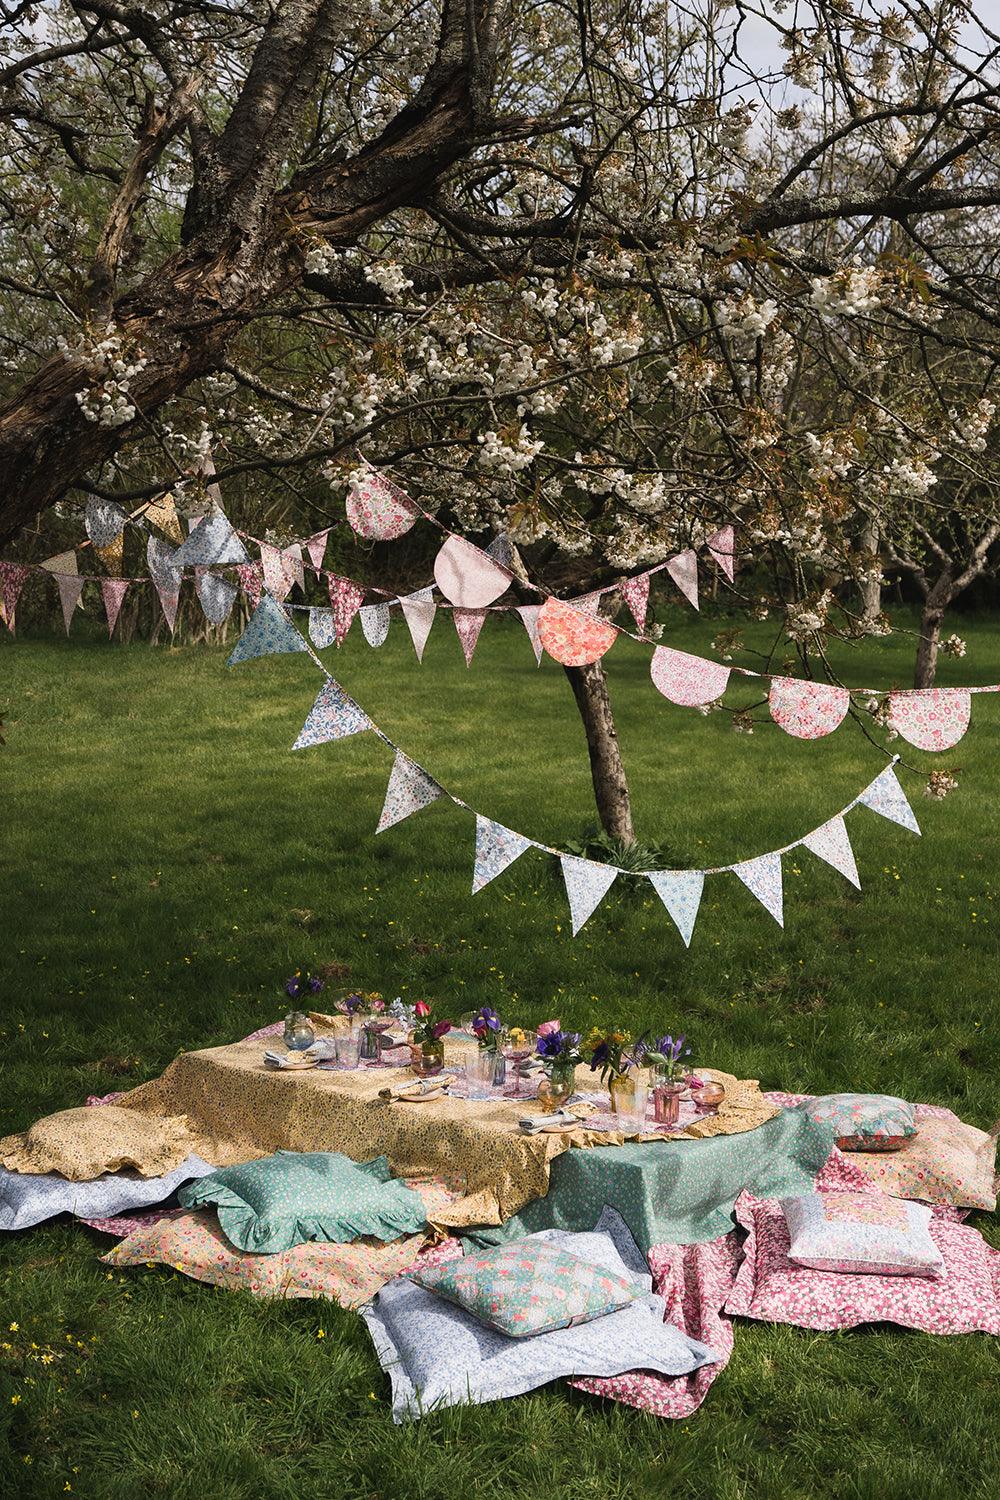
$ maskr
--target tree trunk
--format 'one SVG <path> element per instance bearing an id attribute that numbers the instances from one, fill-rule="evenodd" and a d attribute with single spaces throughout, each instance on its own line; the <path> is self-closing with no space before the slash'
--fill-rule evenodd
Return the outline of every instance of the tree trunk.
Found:
<path id="1" fill-rule="evenodd" d="M 915 666 L 914 688 L 931 688 L 934 684 L 942 623 L 945 611 L 953 599 L 953 590 L 950 577 L 946 576 L 936 582 L 923 601 L 921 617 L 920 635 Z"/>
<path id="2" fill-rule="evenodd" d="M 590 665 L 564 668 L 570 683 L 585 728 L 596 804 L 602 827 L 609 836 L 629 845 L 635 842 L 629 791 L 605 675 L 602 665 L 599 661 Z"/>

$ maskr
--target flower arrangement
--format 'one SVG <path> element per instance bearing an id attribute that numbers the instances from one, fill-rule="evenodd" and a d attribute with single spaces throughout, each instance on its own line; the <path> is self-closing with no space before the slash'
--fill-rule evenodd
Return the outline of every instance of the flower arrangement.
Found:
<path id="1" fill-rule="evenodd" d="M 537 1030 L 536 1053 L 541 1059 L 546 1072 L 550 1074 L 555 1070 L 565 1067 L 572 1067 L 582 1061 L 580 1046 L 581 1037 L 579 1033 L 563 1031 L 559 1019 L 539 1023 Z"/>
<path id="2" fill-rule="evenodd" d="M 503 1030 L 503 1024 L 497 1012 L 489 1006 L 483 1005 L 472 1015 L 470 1028 L 477 1038 L 479 1047 L 484 1050 L 494 1052 L 498 1050 Z"/>
<path id="3" fill-rule="evenodd" d="M 679 1062 L 680 1058 L 690 1056 L 692 1048 L 683 1046 L 686 1040 L 685 1034 L 679 1034 L 676 1040 L 668 1034 L 655 1039 L 645 1053 L 645 1062 L 655 1067 L 660 1078 L 664 1081 L 674 1081 L 680 1069 Z"/>
<path id="4" fill-rule="evenodd" d="M 336 1002 L 335 1009 L 341 1013 L 347 1015 L 352 1023 L 359 1016 L 382 1015 L 386 1010 L 386 1003 L 379 992 L 372 992 L 368 993 L 357 991 L 349 994 Z"/>
<path id="5" fill-rule="evenodd" d="M 415 1015 L 417 1023 L 414 1027 L 412 1037 L 414 1043 L 423 1047 L 440 1041 L 454 1025 L 451 1019 L 433 1021 L 433 1002 L 418 1001 L 415 1006 Z"/>
<path id="6" fill-rule="evenodd" d="M 591 1071 L 600 1071 L 602 1081 L 624 1076 L 630 1068 L 637 1068 L 645 1065 L 646 1051 L 645 1035 L 633 1041 L 630 1032 L 619 1028 L 604 1030 L 594 1027 L 580 1049 L 584 1058 L 589 1057 Z"/>
<path id="7" fill-rule="evenodd" d="M 307 1000 L 319 993 L 324 987 L 324 979 L 314 975 L 308 970 L 297 969 L 294 974 L 287 979 L 284 986 L 285 992 L 292 1000 Z"/>

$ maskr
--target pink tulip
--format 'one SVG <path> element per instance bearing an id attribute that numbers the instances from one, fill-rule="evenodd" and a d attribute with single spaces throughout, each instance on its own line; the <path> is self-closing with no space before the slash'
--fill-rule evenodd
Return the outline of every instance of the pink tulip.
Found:
<path id="1" fill-rule="evenodd" d="M 415 1015 L 419 1018 L 427 1017 L 431 1012 L 430 1006 L 425 1002 L 421 1000 L 416 1003 L 415 1008 Z"/>
<path id="2" fill-rule="evenodd" d="M 559 1020 L 550 1020 L 539 1024 L 537 1028 L 537 1034 L 539 1038 L 549 1034 L 557 1032 L 561 1029 L 561 1024 Z"/>

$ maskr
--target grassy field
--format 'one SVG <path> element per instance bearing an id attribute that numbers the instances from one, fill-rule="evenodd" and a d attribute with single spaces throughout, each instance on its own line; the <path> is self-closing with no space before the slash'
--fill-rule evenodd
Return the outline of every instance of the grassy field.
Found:
<path id="1" fill-rule="evenodd" d="M 276 657 L 226 672 L 222 653 L 56 640 L 0 641 L 0 710 L 8 743 L 0 758 L 0 1136 L 56 1109 L 157 1074 L 179 1050 L 231 1040 L 282 1014 L 280 983 L 294 966 L 343 960 L 358 983 L 409 996 L 436 994 L 456 1013 L 482 1000 L 535 1021 L 555 1013 L 578 1029 L 602 1017 L 690 1032 L 698 1060 L 790 1090 L 879 1089 L 949 1105 L 981 1127 L 1000 1113 L 996 991 L 1000 945 L 1000 700 L 977 697 L 967 739 L 937 760 L 906 749 L 901 777 L 924 831 L 920 839 L 861 809 L 848 818 L 864 889 L 860 893 L 807 853 L 785 859 L 786 927 L 783 933 L 732 875 L 710 880 L 690 952 L 649 889 L 622 880 L 574 941 L 556 864 L 532 851 L 476 898 L 470 897 L 473 819 L 442 802 L 374 839 L 391 757 L 372 736 L 290 754 L 319 683 L 308 657 Z M 517 1500 L 643 1500 L 676 1495 L 726 1500 L 999 1495 L 998 1347 L 984 1337 L 937 1339 L 886 1328 L 839 1336 L 741 1324 L 733 1360 L 694 1419 L 674 1425 L 555 1386 L 530 1397 L 392 1427 L 383 1379 L 358 1319 L 324 1303 L 265 1304 L 198 1285 L 162 1269 L 112 1276 L 96 1259 L 108 1240 L 64 1221 L 0 1244 L 0 1495 L 189 1498 L 193 1500 L 438 1500 L 461 1494 Z M 470 672 L 443 617 L 418 668 L 401 625 L 375 653 L 356 630 L 330 667 L 392 737 L 475 808 L 555 846 L 578 837 L 593 817 L 582 731 L 560 668 L 535 664 L 521 627 L 488 623 Z M 819 743 L 797 743 L 767 723 L 741 737 L 723 719 L 669 706 L 648 682 L 648 652 L 620 639 L 607 662 L 641 838 L 661 844 L 679 865 L 721 864 L 787 843 L 835 813 L 876 774 L 884 759 L 850 724 Z M 839 654 L 848 682 L 906 685 L 913 643 L 904 638 Z M 942 665 L 941 684 L 1000 681 L 1000 620 L 967 625 L 968 657 Z M 959 767 L 961 790 L 940 804 L 919 795 L 929 768 Z M 671 643 L 705 650 L 713 627 L 678 615 Z M 976 1221 L 995 1245 L 1000 1231 L 984 1216 Z"/>

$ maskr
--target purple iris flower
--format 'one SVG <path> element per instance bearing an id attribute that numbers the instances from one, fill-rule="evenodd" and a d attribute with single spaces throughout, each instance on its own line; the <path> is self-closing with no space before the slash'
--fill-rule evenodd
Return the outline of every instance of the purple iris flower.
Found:
<path id="1" fill-rule="evenodd" d="M 591 1071 L 595 1071 L 599 1068 L 607 1061 L 609 1053 L 609 1047 L 607 1042 L 601 1042 L 594 1050 L 590 1065 Z"/>
<path id="2" fill-rule="evenodd" d="M 488 1006 L 482 1006 L 473 1016 L 471 1024 L 472 1031 L 478 1036 L 482 1036 L 489 1031 L 495 1032 L 500 1030 L 501 1024 L 500 1019 L 496 1011 Z"/>
<path id="3" fill-rule="evenodd" d="M 287 994 L 292 998 L 297 998 L 300 993 L 300 984 L 298 979 L 293 976 L 286 981 L 285 988 Z"/>
<path id="4" fill-rule="evenodd" d="M 310 977 L 308 984 L 309 991 L 314 994 L 320 992 L 323 988 L 323 981 L 316 977 Z"/>

